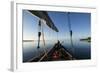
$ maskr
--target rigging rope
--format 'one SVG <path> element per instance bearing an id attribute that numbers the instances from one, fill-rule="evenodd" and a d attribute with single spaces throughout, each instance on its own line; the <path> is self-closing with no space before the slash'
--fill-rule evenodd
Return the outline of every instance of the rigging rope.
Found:
<path id="1" fill-rule="evenodd" d="M 74 53 L 75 51 L 74 50 L 72 37 L 73 31 L 72 33 L 71 25 L 70 21 L 71 23 L 70 19 L 70 15 L 69 17 L 70 13 L 69 11 L 68 13 L 68 23 L 70 35 L 70 39 L 72 52 L 72 53 L 74 57 Z"/>
<path id="2" fill-rule="evenodd" d="M 41 20 L 42 24 L 41 22 L 42 27 L 41 25 L 42 34 L 42 38 L 44 47 L 44 51 L 46 55 L 46 47 L 44 35 L 43 24 L 44 24 L 43 20 Z"/>
<path id="3" fill-rule="evenodd" d="M 39 49 L 40 47 L 40 38 L 42 35 L 43 45 L 44 46 L 43 49 L 44 53 L 43 57 L 41 57 L 39 61 L 41 61 L 42 58 L 47 55 L 46 47 L 45 43 L 44 34 L 43 26 L 44 22 L 43 19 L 40 19 L 39 22 L 38 27 L 39 25 L 38 30 L 38 44 L 37 48 Z M 40 54 L 40 56 L 41 56 L 41 55 Z"/>
<path id="4" fill-rule="evenodd" d="M 41 20 L 39 20 L 38 29 L 38 44 L 37 48 L 39 49 L 40 47 L 40 43 L 41 31 Z"/>
<path id="5" fill-rule="evenodd" d="M 45 47 L 45 40 L 44 35 L 43 24 L 42 25 L 42 33 L 43 43 Z"/>
<path id="6" fill-rule="evenodd" d="M 43 25 L 44 23 L 45 25 L 44 20 L 41 19 L 41 30 L 42 34 L 43 46 L 44 46 L 43 49 L 44 51 L 44 55 L 40 58 L 39 62 L 40 61 L 46 56 L 47 56 L 46 46 L 45 41 L 44 34 Z"/>
<path id="7" fill-rule="evenodd" d="M 56 32 L 57 34 L 57 42 L 58 40 L 58 32 Z"/>

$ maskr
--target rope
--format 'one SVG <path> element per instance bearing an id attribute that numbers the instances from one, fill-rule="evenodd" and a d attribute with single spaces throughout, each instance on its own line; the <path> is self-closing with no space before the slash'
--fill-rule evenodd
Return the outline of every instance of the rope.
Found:
<path id="1" fill-rule="evenodd" d="M 45 47 L 45 40 L 44 35 L 43 24 L 42 26 L 42 33 L 43 43 Z"/>
<path id="2" fill-rule="evenodd" d="M 43 49 L 45 54 L 43 56 L 47 55 L 46 48 L 45 40 L 44 35 L 43 24 L 44 24 L 42 18 L 41 20 L 41 24 L 42 36 L 44 48 Z M 42 56 L 39 61 L 40 61 L 44 58 Z"/>
<path id="3" fill-rule="evenodd" d="M 39 19 L 38 30 L 38 44 L 37 48 L 39 49 L 40 47 L 40 43 L 41 31 L 41 21 Z"/>
<path id="4" fill-rule="evenodd" d="M 71 23 L 70 18 L 69 14 L 70 14 L 68 11 L 68 23 L 70 35 L 70 39 L 71 45 L 73 55 L 74 57 L 74 53 L 75 51 L 74 50 L 72 37 L 73 31 L 72 33 L 71 25 L 70 21 Z"/>
<path id="5" fill-rule="evenodd" d="M 56 32 L 57 34 L 57 42 L 58 40 L 58 32 Z"/>

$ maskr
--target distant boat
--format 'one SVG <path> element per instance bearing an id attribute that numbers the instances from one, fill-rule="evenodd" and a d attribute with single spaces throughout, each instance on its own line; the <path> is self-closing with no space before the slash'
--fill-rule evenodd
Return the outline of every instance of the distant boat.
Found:
<path id="1" fill-rule="evenodd" d="M 30 60 L 30 62 L 34 62 L 43 61 L 58 61 L 62 60 L 60 61 L 65 60 L 73 60 L 74 58 L 72 56 L 65 48 L 60 42 L 59 40 L 48 53 L 47 51 L 47 54 L 43 54 L 40 56 L 36 58 Z"/>

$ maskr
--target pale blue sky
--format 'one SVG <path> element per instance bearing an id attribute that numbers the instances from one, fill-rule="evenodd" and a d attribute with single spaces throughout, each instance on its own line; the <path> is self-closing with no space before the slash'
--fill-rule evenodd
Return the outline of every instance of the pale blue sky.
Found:
<path id="1" fill-rule="evenodd" d="M 55 40 L 57 39 L 57 35 L 58 35 L 58 39 L 62 40 L 70 38 L 69 37 L 69 32 L 68 23 L 68 19 L 67 12 L 48 12 L 48 14 L 54 23 L 55 25 L 58 29 L 59 30 L 58 34 L 47 26 L 48 25 L 42 25 L 44 26 L 44 30 L 45 40 L 49 40 L 54 39 L 52 40 L 56 39 Z M 73 32 L 73 38 L 77 38 L 78 39 L 86 37 L 91 36 L 91 14 L 89 13 L 80 13 L 70 12 L 70 16 L 69 14 L 70 18 L 71 28 Z M 27 10 L 23 10 L 23 39 L 26 40 L 38 40 L 38 35 L 37 37 L 38 33 L 38 19 L 31 14 Z"/>

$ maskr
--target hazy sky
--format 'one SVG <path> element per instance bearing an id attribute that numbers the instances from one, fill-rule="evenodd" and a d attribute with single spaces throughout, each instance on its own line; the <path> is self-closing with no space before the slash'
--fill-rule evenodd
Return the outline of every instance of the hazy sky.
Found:
<path id="1" fill-rule="evenodd" d="M 58 28 L 59 32 L 58 33 L 49 28 L 47 25 L 43 24 L 43 28 L 45 37 L 45 40 L 49 40 L 54 39 L 52 40 L 56 39 L 54 40 L 58 39 L 62 40 L 67 39 L 69 38 L 69 34 L 68 21 L 68 16 L 67 12 L 48 12 L 49 15 L 52 20 L 57 28 Z M 71 28 L 73 32 L 73 39 L 77 38 L 76 39 L 84 38 L 90 36 L 91 36 L 91 14 L 89 13 L 82 13 L 70 12 L 70 16 L 69 14 L 70 18 Z M 40 21 L 29 12 L 27 10 L 23 10 L 23 39 L 25 40 L 29 40 L 27 39 L 32 40 L 38 40 L 38 36 L 37 38 L 38 32 L 38 21 Z"/>

